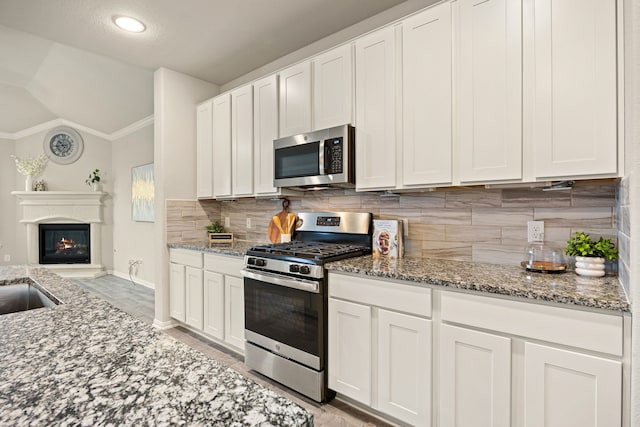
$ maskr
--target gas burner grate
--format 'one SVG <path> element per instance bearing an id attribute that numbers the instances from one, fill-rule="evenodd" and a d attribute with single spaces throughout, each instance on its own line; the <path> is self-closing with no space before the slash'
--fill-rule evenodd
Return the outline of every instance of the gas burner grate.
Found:
<path id="1" fill-rule="evenodd" d="M 346 244 L 317 242 L 297 242 L 277 243 L 252 247 L 250 250 L 254 253 L 266 253 L 291 257 L 297 257 L 320 260 L 341 255 L 363 253 L 367 248 L 360 246 Z"/>

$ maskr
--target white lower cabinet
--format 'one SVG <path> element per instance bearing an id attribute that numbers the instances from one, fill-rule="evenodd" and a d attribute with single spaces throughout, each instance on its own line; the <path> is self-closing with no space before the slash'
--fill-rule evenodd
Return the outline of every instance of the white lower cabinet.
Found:
<path id="1" fill-rule="evenodd" d="M 239 257 L 206 253 L 190 250 L 171 248 L 170 253 L 170 313 L 171 317 L 206 335 L 215 341 L 240 353 L 244 353 L 244 285 L 239 273 L 243 266 L 243 258 Z"/>
<path id="2" fill-rule="evenodd" d="M 364 305 L 338 300 L 332 298 L 329 303 L 329 366 L 328 371 L 330 388 L 366 405 L 371 405 L 371 307 Z"/>
<path id="3" fill-rule="evenodd" d="M 535 427 L 611 427 L 631 425 L 624 402 L 629 402 L 628 378 L 622 377 L 630 368 L 624 367 L 626 343 L 630 342 L 630 332 L 624 328 L 630 322 L 621 313 L 584 310 L 528 302 L 522 299 L 496 298 L 490 294 L 464 293 L 409 282 L 385 280 L 330 271 L 329 275 L 328 362 L 329 387 L 343 397 L 365 406 L 382 416 L 414 426 Z"/>
<path id="4" fill-rule="evenodd" d="M 170 295 L 170 316 L 174 319 L 185 322 L 185 266 L 177 263 L 170 263 L 170 277 L 169 281 Z"/>
<path id="5" fill-rule="evenodd" d="M 538 344 L 526 343 L 524 354 L 525 386 L 524 409 L 525 426 L 530 427 L 544 426 L 549 427 L 610 427 L 622 425 L 621 409 L 622 405 L 621 393 L 622 385 L 622 362 Z"/>
<path id="6" fill-rule="evenodd" d="M 225 296 L 224 300 L 225 312 L 225 342 L 237 348 L 244 349 L 244 286 L 243 279 L 239 277 L 229 276 L 225 276 Z"/>
<path id="7" fill-rule="evenodd" d="M 430 315 L 430 289 L 407 285 L 391 284 L 378 280 L 373 280 L 330 274 L 329 283 L 329 355 L 328 359 L 329 387 L 338 393 L 406 423 L 417 426 L 431 426 L 431 320 L 425 317 Z M 403 305 L 408 313 L 397 312 Z M 405 304 L 406 300 L 412 300 L 415 304 Z M 414 305 L 422 308 L 415 311 Z"/>
<path id="8" fill-rule="evenodd" d="M 430 425 L 431 391 L 430 369 L 431 363 L 431 320 L 386 310 L 378 309 L 378 339 L 377 352 L 378 396 L 377 409 L 394 417 L 414 425 Z"/>
<path id="9" fill-rule="evenodd" d="M 442 325 L 440 329 L 440 367 L 439 371 L 440 397 L 440 425 L 447 426 L 509 427 L 511 423 L 511 342 L 509 338 L 449 325 Z"/>
<path id="10" fill-rule="evenodd" d="M 185 269 L 185 288 L 186 292 L 185 305 L 185 321 L 188 325 L 198 329 L 203 329 L 203 272 L 201 268 L 196 268 L 188 266 Z"/>
<path id="11" fill-rule="evenodd" d="M 204 311 L 204 325 L 203 329 L 205 333 L 221 340 L 224 340 L 224 275 L 208 271 L 204 271 L 204 304 L 206 308 Z"/>

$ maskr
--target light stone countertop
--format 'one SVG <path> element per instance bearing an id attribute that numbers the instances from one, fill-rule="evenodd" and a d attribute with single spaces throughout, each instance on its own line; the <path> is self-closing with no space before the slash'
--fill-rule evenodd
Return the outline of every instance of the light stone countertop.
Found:
<path id="1" fill-rule="evenodd" d="M 619 312 L 630 312 L 629 302 L 617 277 L 588 278 L 579 276 L 572 272 L 550 274 L 530 272 L 518 266 L 503 265 L 424 258 L 376 259 L 371 256 L 365 256 L 326 264 L 327 269 L 334 272 L 344 272 L 376 278 L 383 278 L 407 281 L 419 285 L 444 287 L 523 298 L 531 300 L 565 304 L 569 306 L 609 310 Z"/>
<path id="2" fill-rule="evenodd" d="M 296 404 L 244 377 L 240 374 L 81 289 L 46 269 L 21 266 L 0 267 L 0 286 L 29 282 L 63 302 L 54 308 L 42 308 L 0 316 L 0 425 L 168 425 L 313 426 L 313 416 Z"/>
<path id="3" fill-rule="evenodd" d="M 252 242 L 235 240 L 232 244 L 218 244 L 209 246 L 209 243 L 205 241 L 188 243 L 170 243 L 166 246 L 170 248 L 181 249 L 185 249 L 209 253 L 234 256 L 243 257 L 250 247 L 255 245 L 262 244 L 259 242 Z"/>

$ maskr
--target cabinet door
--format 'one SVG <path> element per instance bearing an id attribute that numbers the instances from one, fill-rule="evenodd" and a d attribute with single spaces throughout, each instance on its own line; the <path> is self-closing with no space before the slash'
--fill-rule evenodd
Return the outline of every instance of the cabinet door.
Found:
<path id="1" fill-rule="evenodd" d="M 170 316 L 175 319 L 184 322 L 185 320 L 185 266 L 180 264 L 170 263 L 170 278 L 169 276 L 170 299 L 169 303 L 170 307 Z"/>
<path id="2" fill-rule="evenodd" d="M 232 128 L 231 132 L 232 138 L 232 195 L 248 196 L 253 194 L 253 89 L 252 85 L 247 85 L 232 92 Z"/>
<path id="3" fill-rule="evenodd" d="M 197 191 L 196 193 L 198 198 L 209 198 L 213 196 L 213 169 L 212 165 L 213 159 L 212 155 L 213 133 L 212 101 L 208 101 L 199 105 L 196 110 L 197 128 L 196 138 L 197 142 L 196 151 L 197 149 Z"/>
<path id="4" fill-rule="evenodd" d="M 450 426 L 509 427 L 511 423 L 511 344 L 509 338 L 442 324 L 440 331 L 440 424 Z"/>
<path id="5" fill-rule="evenodd" d="M 254 120 L 253 124 L 254 128 L 254 190 L 257 195 L 277 194 L 278 189 L 273 185 L 274 175 L 273 141 L 278 138 L 278 75 L 273 75 L 254 82 Z"/>
<path id="6" fill-rule="evenodd" d="M 532 145 L 535 152 L 535 174 L 537 178 L 606 174 L 611 175 L 617 172 L 617 133 L 616 114 L 617 110 L 616 83 L 616 0 L 569 0 L 563 1 L 533 0 L 532 33 L 526 44 L 533 43 L 533 47 L 528 51 L 532 58 L 534 74 L 531 80 L 533 86 L 533 138 Z"/>
<path id="7" fill-rule="evenodd" d="M 215 197 L 226 197 L 231 196 L 232 192 L 231 179 L 231 161 L 232 157 L 231 148 L 231 94 L 223 94 L 213 99 L 213 171 L 214 177 L 213 188 Z"/>
<path id="8" fill-rule="evenodd" d="M 522 119 L 522 69 L 521 0 L 461 0 L 459 5 L 460 17 L 457 31 L 459 35 L 457 97 L 458 104 L 457 133 L 456 141 L 460 181 L 465 182 L 518 179 L 522 178 Z"/>
<path id="9" fill-rule="evenodd" d="M 378 315 L 378 405 L 377 409 L 415 426 L 431 426 L 431 321 L 416 317 L 380 309 Z"/>
<path id="10" fill-rule="evenodd" d="M 387 27 L 356 40 L 356 118 L 355 122 L 356 132 L 356 189 L 392 188 L 396 186 L 396 107 L 396 66 L 395 27 Z"/>
<path id="11" fill-rule="evenodd" d="M 452 56 L 451 3 L 445 2 L 403 21 L 403 116 L 402 185 L 417 185 L 451 183 L 452 178 L 452 73 L 451 66 Z"/>
<path id="12" fill-rule="evenodd" d="M 280 72 L 280 137 L 283 137 L 311 131 L 312 126 L 311 121 L 312 116 L 311 111 L 312 102 L 311 93 L 311 65 L 310 61 L 306 61 L 288 68 Z"/>
<path id="13" fill-rule="evenodd" d="M 622 422 L 622 408 L 621 389 L 622 367 L 620 362 L 560 349 L 525 342 L 524 364 L 525 368 L 525 405 L 524 409 L 525 425 L 529 427 L 543 426 L 548 427 L 609 427 L 620 426 Z"/>
<path id="14" fill-rule="evenodd" d="M 313 118 L 313 128 L 317 130 L 352 123 L 353 97 L 353 84 L 352 49 L 351 45 L 344 45 L 318 56 L 313 59 Z"/>
<path id="15" fill-rule="evenodd" d="M 203 328 L 204 332 L 220 340 L 224 340 L 224 275 L 208 271 L 204 271 L 204 292 L 203 296 L 204 304 L 204 323 Z"/>
<path id="16" fill-rule="evenodd" d="M 331 389 L 366 405 L 371 405 L 371 387 L 372 365 L 371 356 L 372 348 L 371 307 L 329 298 L 328 330 L 328 384 Z"/>
<path id="17" fill-rule="evenodd" d="M 185 294 L 186 298 L 185 305 L 185 323 L 200 330 L 203 330 L 203 271 L 200 269 L 187 266 L 185 270 Z"/>
<path id="18" fill-rule="evenodd" d="M 245 342 L 244 333 L 244 286 L 242 278 L 231 276 L 225 276 L 225 341 L 229 344 L 243 351 Z"/>

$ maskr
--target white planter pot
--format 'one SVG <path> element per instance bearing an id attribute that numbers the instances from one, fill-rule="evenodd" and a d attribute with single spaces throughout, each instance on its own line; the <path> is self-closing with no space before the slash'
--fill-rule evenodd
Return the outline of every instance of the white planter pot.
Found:
<path id="1" fill-rule="evenodd" d="M 575 269 L 576 273 L 582 276 L 593 277 L 601 277 L 605 275 L 605 259 L 600 257 L 583 257 L 575 256 Z"/>
<path id="2" fill-rule="evenodd" d="M 33 178 L 31 175 L 27 175 L 25 178 L 25 191 L 33 191 Z"/>

